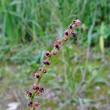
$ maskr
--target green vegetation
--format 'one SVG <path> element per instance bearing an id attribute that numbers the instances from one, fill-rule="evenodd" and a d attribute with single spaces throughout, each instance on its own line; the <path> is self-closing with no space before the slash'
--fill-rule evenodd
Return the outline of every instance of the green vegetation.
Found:
<path id="1" fill-rule="evenodd" d="M 45 51 L 48 50 L 48 51 L 52 49 L 56 38 L 62 38 L 64 33 L 65 28 L 71 23 L 73 19 L 79 19 L 82 23 L 78 28 L 76 34 L 70 37 L 68 42 L 64 44 L 63 48 L 56 57 L 52 59 L 52 65 L 48 69 L 48 73 L 42 77 L 45 80 L 41 80 L 41 84 L 46 88 L 44 95 L 36 98 L 41 104 L 41 110 L 46 110 L 47 107 L 51 107 L 54 110 L 86 110 L 88 106 L 88 108 L 92 110 L 102 110 L 104 109 L 109 110 L 110 106 L 107 101 L 110 100 L 110 36 L 110 4 L 109 0 L 1 0 L 0 5 L 0 106 L 1 110 L 5 110 L 7 108 L 7 104 L 11 102 L 20 102 L 20 109 L 23 110 L 26 108 L 27 98 L 23 96 L 22 92 L 28 90 L 26 89 L 31 89 L 31 85 L 37 80 L 34 78 L 34 74 L 42 64 L 44 57 Z"/>

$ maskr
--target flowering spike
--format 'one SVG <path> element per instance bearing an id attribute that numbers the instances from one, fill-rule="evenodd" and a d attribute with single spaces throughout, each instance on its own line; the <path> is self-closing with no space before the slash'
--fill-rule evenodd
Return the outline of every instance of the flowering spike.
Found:
<path id="1" fill-rule="evenodd" d="M 47 51 L 46 50 L 45 56 L 46 56 L 49 58 L 43 61 L 44 65 L 44 67 L 43 68 L 39 68 L 40 75 L 39 73 L 35 73 L 35 77 L 38 78 L 37 81 L 37 83 L 35 84 L 33 84 L 33 92 L 32 92 L 29 90 L 27 90 L 25 94 L 27 94 L 30 98 L 31 96 L 30 101 L 28 104 L 29 107 L 33 107 L 34 108 L 39 107 L 40 104 L 37 102 L 33 102 L 33 99 L 35 95 L 38 95 L 44 92 L 44 87 L 39 87 L 39 83 L 42 77 L 43 73 L 46 73 L 47 71 L 46 66 L 51 64 L 51 61 L 49 61 L 51 57 L 51 55 L 57 55 L 56 50 L 59 50 L 61 45 L 59 45 L 63 42 L 68 40 L 68 38 L 69 40 L 68 35 L 76 33 L 74 32 L 74 28 L 80 24 L 81 23 L 80 20 L 76 19 L 78 20 L 74 20 L 73 22 L 73 26 L 71 23 L 69 26 L 70 29 L 69 30 L 65 30 L 64 33 L 65 34 L 63 38 L 60 40 L 61 39 L 57 38 L 54 45 L 54 48 L 51 52 Z"/>

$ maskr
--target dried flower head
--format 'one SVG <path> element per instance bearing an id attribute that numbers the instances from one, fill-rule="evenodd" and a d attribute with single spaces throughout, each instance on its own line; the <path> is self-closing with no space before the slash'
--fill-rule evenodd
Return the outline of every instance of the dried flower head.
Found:
<path id="1" fill-rule="evenodd" d="M 33 105 L 38 108 L 40 107 L 40 104 L 38 102 L 34 102 Z"/>
<path id="2" fill-rule="evenodd" d="M 36 84 L 33 84 L 33 90 L 35 90 L 36 86 Z"/>
<path id="3" fill-rule="evenodd" d="M 75 28 L 75 24 L 72 25 L 71 23 L 69 26 L 70 29 L 74 29 Z"/>
<path id="4" fill-rule="evenodd" d="M 77 26 L 81 23 L 79 19 L 75 20 L 73 20 L 73 24 L 75 24 Z"/>
<path id="5" fill-rule="evenodd" d="M 55 53 L 54 51 L 53 55 L 57 55 L 56 51 Z"/>
<path id="6" fill-rule="evenodd" d="M 45 60 L 42 62 L 46 65 L 50 65 L 51 63 L 51 61 Z"/>
<path id="7" fill-rule="evenodd" d="M 29 94 L 30 90 L 27 90 L 26 93 Z"/>
<path id="8" fill-rule="evenodd" d="M 44 72 L 45 73 L 47 73 L 47 69 L 45 67 Z"/>
<path id="9" fill-rule="evenodd" d="M 39 73 L 35 73 L 35 77 L 38 78 L 40 77 Z"/>
<path id="10" fill-rule="evenodd" d="M 60 45 L 57 43 L 58 44 L 54 44 L 54 45 L 58 51 L 60 49 Z"/>
<path id="11" fill-rule="evenodd" d="M 29 107 L 33 107 L 33 102 L 31 100 L 28 104 Z"/>
<path id="12" fill-rule="evenodd" d="M 39 86 L 36 86 L 35 90 L 39 90 Z"/>
<path id="13" fill-rule="evenodd" d="M 64 41 L 68 41 L 69 38 L 64 38 Z"/>
<path id="14" fill-rule="evenodd" d="M 70 23 L 69 28 L 72 29 L 72 24 L 71 25 Z"/>
<path id="15" fill-rule="evenodd" d="M 50 52 L 48 50 L 45 54 L 45 56 L 50 56 Z"/>
<path id="16" fill-rule="evenodd" d="M 43 68 L 39 68 L 39 71 L 42 71 Z"/>
<path id="17" fill-rule="evenodd" d="M 66 36 L 67 34 L 67 37 L 70 33 L 70 31 L 69 30 L 65 30 L 64 32 Z"/>
<path id="18" fill-rule="evenodd" d="M 75 34 L 75 31 L 73 30 L 70 31 L 71 34 Z"/>
<path id="19" fill-rule="evenodd" d="M 38 87 L 35 83 L 33 86 L 33 90 L 39 90 L 39 85 Z"/>
<path id="20" fill-rule="evenodd" d="M 30 98 L 32 96 L 32 92 L 29 90 L 27 90 L 26 93 Z"/>
<path id="21" fill-rule="evenodd" d="M 32 96 L 32 92 L 29 92 L 28 96 L 31 97 Z"/>
<path id="22" fill-rule="evenodd" d="M 58 38 L 57 37 L 55 43 L 61 44 L 61 40 Z"/>
<path id="23" fill-rule="evenodd" d="M 40 87 L 39 90 L 40 93 L 44 92 L 44 87 Z"/>

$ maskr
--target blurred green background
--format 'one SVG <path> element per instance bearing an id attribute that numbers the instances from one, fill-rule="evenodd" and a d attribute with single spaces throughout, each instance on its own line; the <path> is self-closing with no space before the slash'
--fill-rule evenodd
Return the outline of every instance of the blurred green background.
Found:
<path id="1" fill-rule="evenodd" d="M 19 105 L 17 110 L 25 110 L 27 101 L 29 101 L 28 97 L 25 97 L 22 93 L 28 89 L 32 90 L 32 84 L 36 82 L 36 80 L 34 77 L 34 73 L 39 70 L 37 69 L 43 66 L 44 53 L 48 50 L 49 52 L 53 48 L 56 38 L 62 38 L 64 34 L 64 30 L 68 29 L 68 25 L 75 19 L 78 19 L 83 23 L 75 29 L 76 33 L 74 36 L 70 36 L 69 41 L 63 44 L 57 56 L 51 59 L 52 64 L 48 68 L 48 73 L 44 75 L 40 83 L 40 85 L 45 87 L 45 93 L 35 98 L 41 105 L 41 110 L 105 110 L 110 110 L 110 0 L 0 0 L 0 110 L 6 110 L 11 102 L 18 102 Z"/>

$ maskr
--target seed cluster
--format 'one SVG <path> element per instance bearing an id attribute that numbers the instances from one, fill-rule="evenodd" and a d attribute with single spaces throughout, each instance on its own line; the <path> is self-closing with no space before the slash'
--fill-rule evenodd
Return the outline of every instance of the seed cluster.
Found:
<path id="1" fill-rule="evenodd" d="M 27 95 L 31 98 L 29 103 L 27 104 L 29 108 L 30 107 L 36 108 L 40 107 L 40 104 L 38 102 L 34 102 L 33 99 L 35 95 L 38 95 L 43 93 L 44 91 L 44 87 L 40 87 L 39 85 L 40 79 L 41 79 L 43 74 L 46 73 L 47 73 L 46 65 L 47 66 L 49 66 L 51 63 L 51 61 L 49 61 L 52 56 L 56 56 L 57 55 L 57 51 L 60 50 L 61 44 L 63 41 L 68 41 L 69 38 L 67 37 L 71 34 L 72 34 L 76 33 L 74 31 L 75 27 L 79 25 L 81 23 L 80 20 L 76 19 L 78 20 L 74 20 L 72 25 L 71 23 L 69 26 L 70 29 L 69 30 L 65 30 L 64 33 L 65 34 L 63 38 L 60 40 L 61 39 L 57 38 L 54 45 L 54 48 L 51 52 L 47 51 L 46 51 L 45 55 L 47 58 L 47 59 L 43 61 L 44 67 L 43 68 L 39 68 L 39 74 L 37 71 L 35 74 L 35 78 L 37 78 L 37 83 L 35 84 L 33 84 L 33 91 L 28 90 L 26 91 L 26 95 Z"/>

